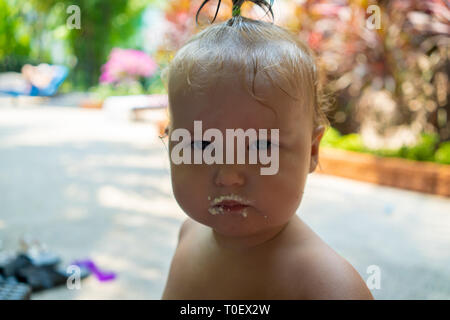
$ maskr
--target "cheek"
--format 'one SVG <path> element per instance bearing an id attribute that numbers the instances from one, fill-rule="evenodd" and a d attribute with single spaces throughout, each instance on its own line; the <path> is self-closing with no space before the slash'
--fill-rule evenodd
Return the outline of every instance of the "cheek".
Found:
<path id="1" fill-rule="evenodd" d="M 265 189 L 268 194 L 264 195 L 264 199 L 271 199 L 268 201 L 272 211 L 273 209 L 280 215 L 284 215 L 282 212 L 286 215 L 293 215 L 300 204 L 307 177 L 309 165 L 306 164 L 307 157 L 281 156 L 280 159 L 280 165 L 278 173 L 272 176 L 263 176 L 264 180 L 260 184 L 265 185 Z"/>
<path id="2" fill-rule="evenodd" d="M 199 166 L 181 165 L 176 166 L 172 164 L 171 169 L 171 176 L 173 193 L 178 203 L 183 210 L 190 215 L 195 214 L 195 212 L 200 210 L 208 201 L 208 196 L 207 192 L 209 189 L 207 184 L 208 182 L 208 173 L 204 170 L 200 170 Z"/>
<path id="3" fill-rule="evenodd" d="M 291 172 L 279 172 L 279 174 L 267 179 L 265 188 L 269 194 L 264 195 L 265 202 L 270 206 L 271 212 L 275 212 L 279 215 L 293 215 L 301 202 L 305 180 L 301 176 L 295 175 Z"/>

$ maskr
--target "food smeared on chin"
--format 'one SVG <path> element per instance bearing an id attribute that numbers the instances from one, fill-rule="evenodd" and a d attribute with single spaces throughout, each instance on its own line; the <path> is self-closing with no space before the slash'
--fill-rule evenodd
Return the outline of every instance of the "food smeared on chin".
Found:
<path id="1" fill-rule="evenodd" d="M 237 214 L 241 214 L 245 219 L 247 216 L 247 210 L 250 206 L 251 202 L 237 195 L 231 194 L 229 195 L 224 195 L 214 198 L 211 202 L 208 211 L 213 215 L 231 213 Z"/>

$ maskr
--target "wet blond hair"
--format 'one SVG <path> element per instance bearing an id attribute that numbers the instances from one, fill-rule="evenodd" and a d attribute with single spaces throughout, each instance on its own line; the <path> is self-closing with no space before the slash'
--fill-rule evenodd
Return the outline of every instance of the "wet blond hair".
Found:
<path id="1" fill-rule="evenodd" d="M 180 90 L 185 94 L 194 91 L 199 94 L 215 83 L 218 78 L 223 78 L 236 80 L 236 75 L 252 97 L 261 102 L 264 100 L 255 95 L 254 85 L 255 77 L 259 73 L 267 78 L 272 85 L 280 89 L 301 105 L 305 105 L 312 110 L 314 126 L 330 126 L 326 114 L 328 106 L 327 100 L 322 93 L 322 88 L 318 75 L 318 69 L 315 57 L 310 48 L 291 32 L 272 23 L 247 18 L 240 15 L 240 7 L 245 0 L 233 0 L 233 17 L 227 21 L 210 25 L 192 37 L 175 55 L 170 63 L 162 72 L 162 78 L 169 95 L 169 110 L 172 96 Z M 249 0 L 262 7 L 267 7 L 273 18 L 273 13 L 271 7 L 273 0 L 269 4 L 264 0 Z M 205 0 L 197 13 L 196 20 L 201 9 L 208 0 Z M 216 15 L 220 5 L 220 0 Z"/>

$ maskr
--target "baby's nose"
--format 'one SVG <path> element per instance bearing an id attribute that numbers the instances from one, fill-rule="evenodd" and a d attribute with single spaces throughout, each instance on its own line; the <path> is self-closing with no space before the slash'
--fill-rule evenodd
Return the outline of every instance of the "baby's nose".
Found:
<path id="1" fill-rule="evenodd" d="M 223 187 L 236 186 L 240 186 L 244 185 L 245 181 L 244 175 L 242 171 L 244 166 L 235 165 L 231 164 L 223 164 L 218 167 L 215 178 L 215 184 L 218 186 Z"/>

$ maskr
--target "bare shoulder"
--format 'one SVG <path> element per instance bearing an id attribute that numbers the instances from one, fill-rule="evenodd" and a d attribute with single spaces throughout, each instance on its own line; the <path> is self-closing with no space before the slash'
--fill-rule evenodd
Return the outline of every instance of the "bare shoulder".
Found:
<path id="1" fill-rule="evenodd" d="M 182 293 L 180 287 L 186 281 L 185 277 L 184 266 L 187 258 L 189 254 L 185 244 L 187 240 L 187 235 L 191 232 L 192 228 L 192 222 L 190 218 L 187 218 L 182 224 L 179 230 L 178 237 L 178 241 L 176 249 L 173 257 L 171 263 L 169 272 L 164 291 L 162 297 L 163 300 L 168 299 L 178 299 Z"/>
<path id="2" fill-rule="evenodd" d="M 356 299 L 360 300 L 373 299 L 371 294 L 364 281 L 351 264 L 324 243 L 319 242 L 305 246 L 296 252 L 289 261 L 287 267 L 291 276 L 291 280 L 294 285 L 290 285 L 291 294 L 296 298 L 301 299 L 320 299 L 341 300 Z"/>
<path id="3" fill-rule="evenodd" d="M 178 242 L 180 242 L 180 241 L 187 232 L 192 229 L 194 223 L 191 218 L 190 219 L 189 217 L 185 219 L 180 228 L 178 238 Z"/>

